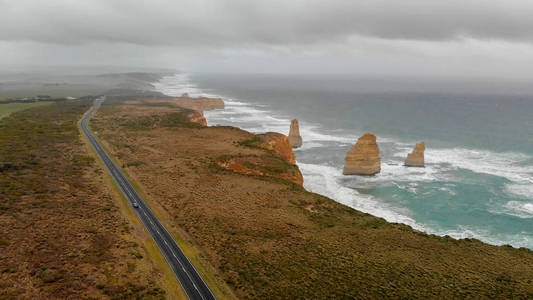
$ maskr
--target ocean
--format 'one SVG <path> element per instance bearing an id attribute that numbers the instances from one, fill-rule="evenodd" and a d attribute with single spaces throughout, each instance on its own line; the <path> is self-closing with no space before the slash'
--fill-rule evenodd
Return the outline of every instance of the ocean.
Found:
<path id="1" fill-rule="evenodd" d="M 226 109 L 204 112 L 209 125 L 231 125 L 256 133 L 272 131 L 288 134 L 291 119 L 299 119 L 303 146 L 295 150 L 298 165 L 304 176 L 304 186 L 307 190 L 324 195 L 353 208 L 385 219 L 390 222 L 404 223 L 427 233 L 458 238 L 475 238 L 494 245 L 506 244 L 533 249 L 533 97 L 526 92 L 520 94 L 515 87 L 487 83 L 444 81 L 425 79 L 371 79 L 337 76 L 183 74 L 165 77 L 154 84 L 157 90 L 171 96 L 178 96 L 186 92 L 193 96 L 221 97 L 225 101 Z M 381 174 L 370 177 L 342 175 L 345 154 L 365 131 L 377 135 L 382 164 Z M 406 155 L 421 141 L 426 142 L 426 168 L 408 168 L 403 165 Z"/>

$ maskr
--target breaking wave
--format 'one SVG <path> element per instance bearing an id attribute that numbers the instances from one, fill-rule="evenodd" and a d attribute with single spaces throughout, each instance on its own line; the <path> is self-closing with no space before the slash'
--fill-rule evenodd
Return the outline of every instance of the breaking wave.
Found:
<path id="1" fill-rule="evenodd" d="M 403 161 L 414 145 L 391 138 L 379 138 L 378 142 L 387 154 L 382 154 L 382 168 L 380 173 L 371 177 L 357 177 L 356 181 L 342 174 L 342 161 L 328 159 L 323 156 L 323 163 L 313 163 L 298 161 L 298 165 L 304 177 L 304 187 L 308 190 L 326 196 L 355 209 L 383 218 L 389 222 L 402 223 L 431 234 L 446 235 L 456 238 L 475 238 L 495 245 L 508 244 L 533 248 L 532 234 L 500 234 L 481 228 L 458 224 L 452 230 L 443 228 L 437 224 L 423 224 L 417 222 L 408 208 L 395 205 L 371 195 L 359 193 L 356 189 L 380 186 L 393 186 L 416 195 L 419 184 L 431 182 L 442 182 L 442 186 L 435 189 L 452 197 L 458 195 L 453 186 L 460 183 L 454 171 L 464 170 L 503 178 L 509 182 L 505 186 L 505 194 L 525 200 L 533 198 L 533 157 L 520 153 L 500 153 L 482 150 L 459 148 L 434 148 L 428 147 L 425 153 L 426 168 L 407 168 L 403 166 Z M 288 134 L 291 116 L 274 110 L 266 103 L 258 104 L 209 93 L 204 91 L 194 84 L 186 73 L 165 77 L 153 85 L 157 90 L 171 96 L 178 96 L 185 93 L 195 96 L 222 97 L 225 103 L 225 110 L 205 111 L 205 117 L 210 125 L 223 125 L 236 126 L 249 131 L 259 133 L 273 131 Z M 303 147 L 294 150 L 297 156 L 313 153 L 320 155 L 332 155 L 332 151 L 337 151 L 336 157 L 343 157 L 345 152 L 363 132 L 353 132 L 348 135 L 338 130 L 329 130 L 316 123 L 300 120 L 300 132 L 304 140 Z M 533 218 L 533 202 L 511 200 L 502 203 L 497 210 L 490 213 L 505 214 L 522 218 Z"/>

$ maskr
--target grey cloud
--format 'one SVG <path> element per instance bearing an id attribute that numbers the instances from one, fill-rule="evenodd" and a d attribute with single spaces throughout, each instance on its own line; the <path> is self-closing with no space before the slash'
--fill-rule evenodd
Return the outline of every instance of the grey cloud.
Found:
<path id="1" fill-rule="evenodd" d="M 295 73 L 346 73 L 377 76 L 477 76 L 526 79 L 533 78 L 533 1 L 526 0 L 236 0 L 40 0 L 0 0 L 0 73 L 8 68 L 22 68 L 33 70 L 35 66 L 88 66 L 92 68 L 117 67 L 176 68 L 188 71 Z"/>
<path id="2" fill-rule="evenodd" d="M 72 44 L 81 44 L 89 42 L 112 42 L 145 45 L 168 45 L 186 47 L 210 46 L 221 47 L 268 45 L 291 45 L 314 44 L 348 39 L 352 36 L 365 36 L 387 39 L 442 41 L 465 38 L 512 41 L 533 43 L 533 2 L 526 0 L 385 0 L 334 1 L 314 0 L 269 1 L 189 0 L 182 1 L 162 0 L 145 1 L 135 0 L 103 0 L 81 1 L 55 0 L 0 0 L 0 40 L 9 41 L 27 40 L 45 43 Z"/>

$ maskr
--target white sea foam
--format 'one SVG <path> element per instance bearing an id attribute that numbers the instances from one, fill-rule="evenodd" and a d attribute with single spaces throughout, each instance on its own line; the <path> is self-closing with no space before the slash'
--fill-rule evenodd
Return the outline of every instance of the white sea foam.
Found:
<path id="1" fill-rule="evenodd" d="M 319 126 L 307 124 L 306 122 L 300 122 L 300 133 L 303 138 L 305 142 L 312 141 L 321 141 L 336 142 L 345 144 L 349 144 L 354 143 L 358 136 L 354 135 L 353 137 L 330 134 L 327 134 L 321 131 Z"/>
<path id="2" fill-rule="evenodd" d="M 226 120 L 235 123 L 242 128 L 249 131 L 260 133 L 270 131 L 279 132 L 287 135 L 290 127 L 290 118 L 279 113 L 277 114 L 263 108 L 259 109 L 251 105 L 245 105 L 241 102 L 237 105 L 233 105 L 234 101 L 230 102 L 226 101 L 225 110 L 209 112 L 205 114 L 208 121 L 220 122 Z M 353 143 L 355 138 L 324 133 L 319 126 L 300 121 L 300 133 L 304 140 L 304 144 L 318 142 L 335 142 L 343 144 Z"/>
<path id="3" fill-rule="evenodd" d="M 533 184 L 533 167 L 524 164 L 524 162 L 531 159 L 531 157 L 520 153 L 499 153 L 483 150 L 475 150 L 459 148 L 449 149 L 430 149 L 425 152 L 425 158 L 428 163 L 441 164 L 449 164 L 457 168 L 467 169 L 477 173 L 482 173 L 506 178 L 511 181 Z"/>
<path id="4" fill-rule="evenodd" d="M 446 187 L 442 187 L 440 188 L 439 189 L 439 190 L 447 193 L 451 195 L 452 196 L 456 196 L 456 192 L 451 189 L 452 188 Z"/>
<path id="5" fill-rule="evenodd" d="M 424 229 L 421 225 L 417 224 L 409 215 L 409 211 L 405 209 L 393 207 L 377 198 L 367 195 L 359 194 L 356 190 L 346 187 L 339 183 L 339 179 L 343 176 L 341 170 L 331 166 L 313 164 L 309 164 L 298 162 L 298 165 L 304 175 L 304 187 L 308 190 L 331 198 L 343 204 L 358 210 L 383 218 L 387 221 L 406 224 L 420 230 Z"/>
<path id="6" fill-rule="evenodd" d="M 188 93 L 192 97 L 202 96 L 206 96 L 206 93 L 193 84 L 189 77 L 189 75 L 184 73 L 180 73 L 170 76 L 164 76 L 160 81 L 153 83 L 156 90 L 170 96 L 180 96 L 184 93 Z"/>
<path id="7" fill-rule="evenodd" d="M 360 194 L 355 190 L 347 187 L 340 183 L 344 177 L 340 169 L 330 166 L 312 164 L 308 164 L 297 162 L 300 169 L 304 175 L 304 187 L 308 190 L 328 197 L 334 199 L 338 202 L 358 210 L 383 218 L 389 222 L 402 223 L 424 232 L 443 236 L 447 235 L 456 239 L 474 238 L 491 244 L 498 245 L 508 244 L 518 247 L 533 247 L 533 238 L 530 232 L 524 232 L 521 234 L 496 234 L 493 232 L 476 227 L 470 226 L 459 225 L 454 229 L 444 229 L 435 224 L 431 225 L 424 225 L 417 222 L 411 217 L 410 211 L 404 208 L 395 207 L 377 198 L 367 195 Z M 526 203 L 518 207 L 525 210 L 533 216 L 533 204 Z M 403 186 L 416 194 L 417 183 L 413 182 Z M 446 192 L 454 193 L 450 189 Z"/>
<path id="8" fill-rule="evenodd" d="M 427 165 L 423 168 L 409 168 L 404 166 L 402 161 L 388 160 L 390 161 L 382 161 L 380 173 L 373 176 L 353 176 L 358 184 L 362 186 L 365 184 L 369 186 L 385 186 L 393 184 L 396 182 L 420 182 L 443 181 L 453 180 L 452 175 L 446 172 L 449 168 L 439 165 Z"/>
<path id="9" fill-rule="evenodd" d="M 504 213 L 520 217 L 521 218 L 533 218 L 533 203 L 529 202 L 512 201 L 508 201 L 505 205 L 504 204 L 505 210 L 501 212 Z"/>
<path id="10" fill-rule="evenodd" d="M 511 153 L 498 153 L 487 151 L 457 148 L 453 149 L 436 149 L 429 145 L 425 153 L 426 168 L 405 168 L 402 162 L 415 145 L 398 141 L 393 138 L 379 137 L 378 142 L 382 149 L 392 148 L 394 152 L 391 157 L 382 157 L 382 172 L 373 177 L 343 177 L 340 166 L 297 162 L 304 176 L 304 186 L 307 190 L 321 194 L 353 208 L 385 219 L 390 222 L 404 223 L 416 229 L 439 235 L 448 235 L 454 238 L 476 238 L 492 244 L 508 244 L 533 248 L 533 239 L 530 232 L 519 235 L 498 235 L 479 228 L 459 225 L 453 230 L 439 228 L 437 224 L 423 225 L 415 221 L 408 209 L 394 206 L 378 198 L 358 193 L 354 188 L 381 185 L 395 185 L 412 193 L 418 193 L 418 182 L 443 181 L 455 181 L 451 176 L 453 170 L 466 169 L 474 172 L 503 177 L 512 182 L 505 187 L 508 193 L 528 198 L 533 198 L 533 168 L 525 165 L 524 161 L 531 161 L 531 157 L 523 154 Z M 169 76 L 154 84 L 157 90 L 171 96 L 178 96 L 185 92 L 192 96 L 220 97 L 224 99 L 226 109 L 204 112 L 209 124 L 233 125 L 257 133 L 272 131 L 288 134 L 291 117 L 269 110 L 269 105 L 250 103 L 205 92 L 195 85 L 186 74 L 178 74 L 174 76 Z M 347 135 L 343 130 L 326 130 L 318 125 L 300 120 L 300 132 L 304 140 L 303 146 L 295 151 L 299 152 L 326 145 L 324 143 L 337 143 L 339 146 L 353 144 L 363 132 L 354 132 Z M 523 218 L 533 217 L 533 203 L 527 202 L 510 201 L 504 205 L 501 213 L 511 214 Z M 442 187 L 440 191 L 455 195 L 454 188 Z"/>
<path id="11" fill-rule="evenodd" d="M 225 105 L 225 110 L 206 111 L 205 116 L 209 124 L 215 124 L 230 125 L 233 123 L 243 129 L 254 132 L 259 133 L 270 131 L 279 132 L 284 134 L 288 134 L 290 122 L 291 118 L 280 113 L 276 113 L 266 109 L 269 105 L 259 104 L 253 104 L 208 93 L 202 90 L 193 83 L 188 75 L 183 73 L 172 76 L 165 76 L 158 82 L 154 83 L 155 89 L 170 96 L 179 96 L 186 92 L 192 97 L 202 96 L 213 97 L 220 97 L 224 99 Z M 300 132 L 304 139 L 304 144 L 308 142 L 337 142 L 343 144 L 349 144 L 354 143 L 357 138 L 361 133 L 355 133 L 349 136 L 325 133 L 319 125 L 307 123 L 304 121 L 300 123 Z"/>
<path id="12" fill-rule="evenodd" d="M 325 147 L 326 145 L 321 143 L 315 142 L 304 142 L 301 147 L 297 148 L 294 149 L 295 152 L 299 152 L 307 150 L 313 148 Z"/>
<path id="13" fill-rule="evenodd" d="M 246 130 L 257 133 L 261 133 L 269 131 L 279 132 L 284 134 L 288 134 L 290 125 L 290 118 L 281 114 L 276 114 L 263 108 L 259 109 L 254 105 L 236 101 L 225 101 L 225 110 L 210 111 L 204 112 L 209 123 L 219 123 L 230 122 Z M 304 140 L 304 147 L 307 149 L 314 147 L 320 142 L 336 142 L 342 144 L 354 143 L 355 137 L 350 137 L 328 134 L 321 131 L 319 126 L 300 121 L 300 133 Z"/>
<path id="14" fill-rule="evenodd" d="M 503 245 L 507 244 L 511 245 L 515 247 L 533 247 L 533 237 L 530 232 L 523 232 L 520 234 L 496 234 L 491 231 L 469 226 L 465 226 L 459 225 L 457 229 L 447 230 L 430 230 L 428 233 L 440 235 L 442 236 L 447 235 L 453 238 L 458 239 L 472 238 L 480 240 L 490 244 L 497 245 Z"/>
<path id="15" fill-rule="evenodd" d="M 225 98 L 225 110 L 206 111 L 205 114 L 208 123 L 219 123 L 229 125 L 236 125 L 246 130 L 258 133 L 262 133 L 270 131 L 285 133 L 288 133 L 289 129 L 290 119 L 283 116 L 274 116 L 270 111 L 263 109 L 259 109 L 252 105 L 237 101 L 227 101 Z"/>
<path id="16" fill-rule="evenodd" d="M 532 157 L 521 153 L 500 153 L 484 150 L 457 148 L 443 148 L 439 149 L 433 148 L 428 148 L 425 152 L 425 157 L 426 165 L 448 165 L 455 169 L 465 169 L 477 173 L 503 177 L 515 183 L 521 183 L 508 189 L 509 191 L 524 196 L 533 197 L 533 166 L 528 164 Z M 393 156 L 399 158 L 405 158 L 413 147 L 399 147 L 399 150 Z"/>
<path id="17" fill-rule="evenodd" d="M 505 187 L 506 191 L 511 194 L 526 198 L 533 199 L 533 184 L 506 184 Z"/>

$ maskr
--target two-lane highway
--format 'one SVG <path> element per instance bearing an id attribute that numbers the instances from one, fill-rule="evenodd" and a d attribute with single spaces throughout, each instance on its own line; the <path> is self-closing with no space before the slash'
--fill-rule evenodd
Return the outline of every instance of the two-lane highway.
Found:
<path id="1" fill-rule="evenodd" d="M 84 133 L 87 137 L 95 150 L 111 174 L 113 178 L 128 201 L 132 206 L 159 248 L 181 284 L 189 299 L 216 299 L 197 271 L 176 243 L 169 233 L 159 221 L 142 198 L 138 194 L 127 179 L 122 172 L 110 158 L 106 152 L 87 127 L 88 120 L 99 107 L 106 97 L 96 99 L 94 106 L 84 117 L 81 122 L 81 127 Z"/>

